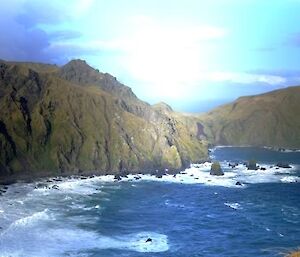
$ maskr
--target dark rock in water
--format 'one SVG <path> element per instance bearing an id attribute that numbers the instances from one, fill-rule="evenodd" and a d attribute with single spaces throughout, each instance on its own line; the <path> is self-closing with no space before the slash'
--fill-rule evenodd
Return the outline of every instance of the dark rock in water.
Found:
<path id="1" fill-rule="evenodd" d="M 237 181 L 235 185 L 240 186 L 242 186 L 242 183 L 238 181 Z"/>
<path id="2" fill-rule="evenodd" d="M 38 183 L 35 187 L 36 189 L 43 188 L 47 188 L 47 184 L 45 183 Z"/>
<path id="3" fill-rule="evenodd" d="M 284 162 L 280 163 L 277 163 L 276 166 L 280 168 L 293 168 L 287 163 L 282 163 Z"/>
<path id="4" fill-rule="evenodd" d="M 149 238 L 144 242 L 149 243 L 147 242 L 152 242 L 152 240 L 153 239 Z"/>
<path id="5" fill-rule="evenodd" d="M 184 175 L 188 173 L 184 172 L 180 172 L 180 174 L 183 174 Z"/>
<path id="6" fill-rule="evenodd" d="M 224 175 L 224 172 L 222 170 L 219 162 L 214 162 L 211 167 L 210 175 L 219 176 L 220 176 Z"/>
<path id="7" fill-rule="evenodd" d="M 79 178 L 82 180 L 84 180 L 88 178 L 83 176 Z"/>
<path id="8" fill-rule="evenodd" d="M 156 178 L 162 178 L 162 174 L 158 174 L 157 173 Z"/>
<path id="9" fill-rule="evenodd" d="M 250 160 L 247 165 L 248 170 L 257 170 L 258 168 L 257 164 L 255 160 Z"/>
<path id="10" fill-rule="evenodd" d="M 120 175 L 115 175 L 114 178 L 114 180 L 120 181 L 122 179 Z"/>
<path id="11" fill-rule="evenodd" d="M 134 176 L 134 179 L 137 180 L 141 179 L 141 177 L 137 175 L 138 176 Z"/>
<path id="12" fill-rule="evenodd" d="M 236 168 L 234 167 L 238 166 L 238 163 L 229 163 L 228 166 L 232 168 Z"/>
<path id="13" fill-rule="evenodd" d="M 267 169 L 264 167 L 262 167 L 259 169 L 265 171 Z"/>
<path id="14" fill-rule="evenodd" d="M 174 174 L 173 177 L 176 178 L 176 174 Z"/>
<path id="15" fill-rule="evenodd" d="M 0 181 L 0 186 L 3 185 L 3 186 L 6 185 L 11 185 L 17 182 L 17 181 L 13 179 L 9 179 L 9 180 Z"/>
<path id="16" fill-rule="evenodd" d="M 52 188 L 53 189 L 59 190 L 59 186 L 57 185 L 53 185 Z"/>
<path id="17" fill-rule="evenodd" d="M 60 178 L 53 178 L 53 181 L 60 182 L 63 180 Z"/>

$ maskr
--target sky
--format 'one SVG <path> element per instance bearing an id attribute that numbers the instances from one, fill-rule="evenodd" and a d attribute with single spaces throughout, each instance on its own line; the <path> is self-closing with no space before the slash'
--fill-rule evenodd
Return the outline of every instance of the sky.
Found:
<path id="1" fill-rule="evenodd" d="M 252 0 L 125 0 L 53 0 L 49 1 L 35 0 L 0 0 L 0 59 L 8 60 L 41 62 L 62 65 L 73 59 L 84 59 L 93 67 L 113 75 L 121 82 L 130 87 L 139 98 L 152 104 L 163 101 L 171 105 L 175 110 L 187 112 L 201 112 L 244 95 L 251 95 L 300 84 L 300 0 L 274 0 L 270 1 Z"/>

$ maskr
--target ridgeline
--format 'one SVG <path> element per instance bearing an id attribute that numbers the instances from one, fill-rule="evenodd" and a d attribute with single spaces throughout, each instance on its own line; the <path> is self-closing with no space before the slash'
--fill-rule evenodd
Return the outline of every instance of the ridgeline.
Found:
<path id="1" fill-rule="evenodd" d="M 163 102 L 152 106 L 138 99 L 129 87 L 122 84 L 112 75 L 100 72 L 81 60 L 74 60 L 61 67 L 54 65 L 34 63 L 23 63 L 0 61 L 0 180 L 76 174 L 119 174 L 164 171 L 174 172 L 188 166 L 193 163 L 208 159 L 208 145 L 243 145 L 300 148 L 300 87 L 292 87 L 256 96 L 242 97 L 231 103 L 217 108 L 207 114 L 199 115 L 186 115 L 173 111 L 171 107 Z"/>

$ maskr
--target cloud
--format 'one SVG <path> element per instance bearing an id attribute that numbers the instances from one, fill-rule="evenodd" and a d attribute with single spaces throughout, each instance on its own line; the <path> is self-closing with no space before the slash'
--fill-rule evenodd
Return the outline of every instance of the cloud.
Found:
<path id="1" fill-rule="evenodd" d="M 215 72 L 207 74 L 207 75 L 203 78 L 211 81 L 222 82 L 231 82 L 243 84 L 247 84 L 264 83 L 271 85 L 282 85 L 284 84 L 288 81 L 285 77 L 273 75 L 265 74 L 256 74 L 246 73 L 226 72 Z"/>
<path id="2" fill-rule="evenodd" d="M 46 62 L 54 62 L 59 61 L 59 64 L 63 63 L 71 57 L 89 52 L 84 49 L 74 47 L 62 54 L 61 48 L 56 49 L 51 46 L 54 41 L 67 41 L 80 38 L 82 36 L 81 32 L 70 29 L 60 29 L 59 24 L 73 20 L 84 14 L 91 8 L 94 1 L 90 0 L 61 1 L 55 0 L 46 2 L 35 0 L 12 0 L 2 5 L 0 11 L 0 28 L 1 32 L 0 41 L 0 58 L 8 60 Z M 44 29 L 44 26 L 52 27 L 51 30 Z"/>

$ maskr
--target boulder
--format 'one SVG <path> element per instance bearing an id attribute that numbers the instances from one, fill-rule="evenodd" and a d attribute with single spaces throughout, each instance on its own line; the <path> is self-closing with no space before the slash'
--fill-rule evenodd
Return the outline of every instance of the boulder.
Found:
<path id="1" fill-rule="evenodd" d="M 119 175 L 115 175 L 114 178 L 114 180 L 120 181 L 121 180 L 121 176 Z"/>
<path id="2" fill-rule="evenodd" d="M 242 183 L 238 181 L 237 181 L 235 185 L 240 186 L 242 186 Z"/>
<path id="3" fill-rule="evenodd" d="M 153 241 L 151 240 L 153 239 L 149 238 L 144 242 L 148 243 Z"/>
<path id="4" fill-rule="evenodd" d="M 228 166 L 232 168 L 236 168 L 234 167 L 238 166 L 238 163 L 229 163 Z"/>
<path id="5" fill-rule="evenodd" d="M 247 165 L 248 170 L 257 170 L 258 168 L 257 164 L 255 160 L 250 160 Z"/>
<path id="6" fill-rule="evenodd" d="M 59 190 L 59 186 L 57 185 L 53 185 L 52 188 L 53 189 Z"/>
<path id="7" fill-rule="evenodd" d="M 288 163 L 280 162 L 281 163 L 277 163 L 276 166 L 280 168 L 292 168 Z"/>
<path id="8" fill-rule="evenodd" d="M 225 175 L 224 174 L 224 172 L 223 172 L 219 162 L 214 162 L 211 166 L 210 175 L 219 176 Z"/>

